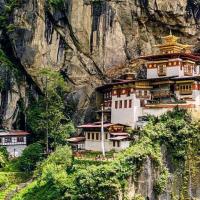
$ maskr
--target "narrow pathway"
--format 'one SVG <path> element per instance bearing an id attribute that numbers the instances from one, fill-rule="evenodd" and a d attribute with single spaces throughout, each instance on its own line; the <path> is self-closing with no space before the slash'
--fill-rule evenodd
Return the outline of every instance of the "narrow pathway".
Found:
<path id="1" fill-rule="evenodd" d="M 0 200 L 5 200 L 6 197 L 9 192 L 16 188 L 17 185 L 13 184 L 11 185 L 3 191 L 1 192 L 0 193 Z"/>
<path id="2" fill-rule="evenodd" d="M 14 185 L 16 186 L 12 188 L 8 191 L 3 199 L 0 198 L 0 200 L 12 200 L 13 197 L 20 191 L 32 182 L 32 179 L 24 183 L 20 183 L 19 185 Z"/>

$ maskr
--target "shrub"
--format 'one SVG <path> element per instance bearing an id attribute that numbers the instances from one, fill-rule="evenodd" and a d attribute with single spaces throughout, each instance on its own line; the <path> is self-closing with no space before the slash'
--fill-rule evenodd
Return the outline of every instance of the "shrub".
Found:
<path id="1" fill-rule="evenodd" d="M 70 147 L 66 145 L 67 146 L 61 146 L 56 148 L 56 151 L 49 155 L 49 156 L 46 161 L 41 165 L 44 166 L 48 164 L 52 164 L 52 163 L 56 165 L 60 165 L 64 168 L 66 169 L 66 168 L 71 166 L 72 164 L 72 152 Z"/>
<path id="2" fill-rule="evenodd" d="M 0 188 L 1 188 L 5 187 L 8 183 L 8 179 L 5 174 L 0 173 Z"/>
<path id="3" fill-rule="evenodd" d="M 6 148 L 7 147 L 0 147 L 0 152 L 2 153 L 6 160 L 8 160 L 9 156 L 9 154 Z"/>
<path id="4" fill-rule="evenodd" d="M 42 160 L 43 156 L 43 150 L 42 146 L 38 143 L 34 143 L 26 147 L 22 153 L 22 155 L 19 159 L 19 167 L 22 171 L 26 171 L 29 172 L 34 170 L 38 162 Z"/>

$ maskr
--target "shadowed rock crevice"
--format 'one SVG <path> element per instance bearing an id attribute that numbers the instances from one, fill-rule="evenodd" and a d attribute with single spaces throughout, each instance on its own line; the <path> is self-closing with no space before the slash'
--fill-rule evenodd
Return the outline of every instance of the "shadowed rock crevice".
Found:
<path id="1" fill-rule="evenodd" d="M 185 1 L 181 0 L 175 1 L 151 0 L 113 0 L 109 1 L 73 0 L 65 0 L 63 6 L 53 7 L 47 5 L 45 0 L 29 0 L 20 2 L 19 6 L 14 8 L 13 12 L 10 15 L 10 23 L 16 26 L 9 35 L 9 40 L 12 41 L 11 46 L 13 50 L 13 54 L 18 60 L 19 66 L 23 67 L 25 74 L 36 81 L 37 79 L 32 71 L 47 66 L 61 70 L 74 93 L 82 94 L 85 98 L 77 99 L 77 112 L 84 113 L 87 111 L 94 102 L 90 97 L 93 93 L 95 88 L 107 80 L 106 69 L 116 66 L 122 66 L 129 60 L 137 58 L 141 55 L 154 53 L 156 49 L 152 47 L 161 40 L 161 37 L 167 35 L 171 29 L 174 34 L 181 37 L 182 42 L 184 42 L 195 45 L 194 49 L 198 52 L 199 46 L 198 38 L 200 38 L 200 34 L 196 25 L 199 20 L 199 1 L 195 0 L 191 0 Z M 4 2 L 0 0 L 2 8 Z M 81 117 L 83 122 L 85 114 Z M 90 89 L 85 90 L 86 87 Z"/>

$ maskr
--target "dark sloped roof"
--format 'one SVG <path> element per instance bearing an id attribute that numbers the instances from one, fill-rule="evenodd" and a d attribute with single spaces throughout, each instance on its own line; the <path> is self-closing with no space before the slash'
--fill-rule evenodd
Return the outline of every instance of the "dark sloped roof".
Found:
<path id="1" fill-rule="evenodd" d="M 0 130 L 0 136 L 25 136 L 31 134 L 27 132 L 22 130 L 9 130 L 11 131 L 4 130 Z"/>

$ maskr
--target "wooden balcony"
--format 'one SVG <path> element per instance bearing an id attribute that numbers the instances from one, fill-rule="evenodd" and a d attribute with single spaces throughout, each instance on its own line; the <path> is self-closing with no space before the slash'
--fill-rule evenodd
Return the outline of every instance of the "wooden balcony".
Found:
<path id="1" fill-rule="evenodd" d="M 192 72 L 184 72 L 184 76 L 192 76 L 193 75 Z"/>
<path id="2" fill-rule="evenodd" d="M 158 76 L 166 76 L 166 71 L 158 71 Z"/>
<path id="3" fill-rule="evenodd" d="M 150 98 L 150 95 L 146 95 L 136 94 L 136 98 Z"/>
<path id="4" fill-rule="evenodd" d="M 155 98 L 164 97 L 173 96 L 173 93 L 172 92 L 167 90 L 165 91 L 161 91 L 163 90 L 159 91 L 153 91 L 152 93 L 152 97 Z"/>
<path id="5" fill-rule="evenodd" d="M 179 91 L 180 95 L 192 95 L 192 90 L 181 90 Z"/>

